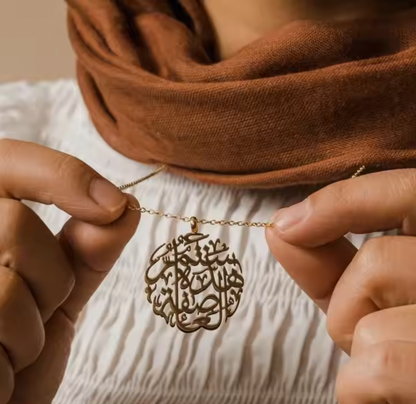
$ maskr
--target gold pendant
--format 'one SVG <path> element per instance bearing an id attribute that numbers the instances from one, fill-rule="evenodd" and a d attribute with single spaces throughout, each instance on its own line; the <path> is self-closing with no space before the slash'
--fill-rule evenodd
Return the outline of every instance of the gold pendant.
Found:
<path id="1" fill-rule="evenodd" d="M 230 254 L 228 246 L 222 243 L 219 239 L 214 242 L 208 236 L 198 232 L 198 222 L 196 218 L 191 218 L 191 225 L 192 232 L 181 236 L 157 248 L 150 258 L 148 267 L 145 274 L 147 300 L 152 304 L 154 313 L 158 316 L 163 317 L 168 325 L 175 327 L 186 333 L 192 333 L 200 329 L 215 330 L 236 312 L 240 303 L 244 284 L 241 265 L 234 253 Z"/>

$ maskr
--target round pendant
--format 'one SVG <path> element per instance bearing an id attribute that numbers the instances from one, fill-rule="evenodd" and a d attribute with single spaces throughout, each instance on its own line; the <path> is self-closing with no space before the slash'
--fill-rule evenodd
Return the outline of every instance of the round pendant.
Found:
<path id="1" fill-rule="evenodd" d="M 200 329 L 215 330 L 237 311 L 243 291 L 244 280 L 240 263 L 234 254 L 230 253 L 229 248 L 219 240 L 214 241 L 208 240 L 210 236 L 199 233 L 195 224 L 192 233 L 180 236 L 169 243 L 161 245 L 151 256 L 145 276 L 147 300 L 152 304 L 154 313 L 164 318 L 167 324 L 186 333 L 191 333 Z"/>

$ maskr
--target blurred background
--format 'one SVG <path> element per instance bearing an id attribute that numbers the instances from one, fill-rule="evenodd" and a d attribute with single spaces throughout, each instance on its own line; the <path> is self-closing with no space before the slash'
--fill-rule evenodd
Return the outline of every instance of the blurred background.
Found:
<path id="1" fill-rule="evenodd" d="M 75 73 L 73 54 L 67 37 L 66 24 L 66 9 L 64 0 L 0 0 L 0 82 L 26 80 L 32 81 L 39 80 L 50 80 L 73 77 Z"/>

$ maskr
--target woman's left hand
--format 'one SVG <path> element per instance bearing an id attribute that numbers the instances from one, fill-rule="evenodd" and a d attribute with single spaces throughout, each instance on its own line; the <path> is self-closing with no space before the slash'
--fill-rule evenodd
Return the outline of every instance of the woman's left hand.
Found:
<path id="1" fill-rule="evenodd" d="M 351 359 L 338 376 L 337 395 L 340 404 L 416 404 L 416 169 L 407 169 L 374 174 L 333 184 L 317 192 L 301 203 L 278 212 L 274 220 L 275 226 L 267 232 L 268 242 L 273 253 L 290 275 L 327 315 L 327 323 L 330 336 L 344 351 L 351 355 Z M 343 236 L 349 232 L 361 234 L 390 229 L 401 229 L 403 235 L 376 238 L 368 241 L 359 251 Z"/>

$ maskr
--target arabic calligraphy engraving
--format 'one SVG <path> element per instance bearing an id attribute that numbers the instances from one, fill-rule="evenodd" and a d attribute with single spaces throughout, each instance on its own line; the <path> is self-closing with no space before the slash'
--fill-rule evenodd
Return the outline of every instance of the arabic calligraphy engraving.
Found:
<path id="1" fill-rule="evenodd" d="M 167 324 L 186 333 L 194 332 L 202 328 L 208 330 L 215 330 L 236 312 L 240 302 L 244 284 L 241 265 L 235 255 L 230 253 L 229 247 L 219 241 L 207 240 L 210 236 L 199 233 L 189 233 L 160 246 L 151 256 L 145 276 L 147 300 L 152 304 L 154 313 L 164 318 Z"/>

